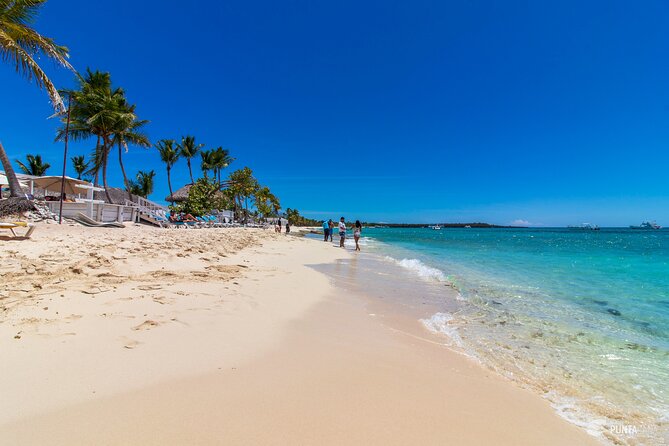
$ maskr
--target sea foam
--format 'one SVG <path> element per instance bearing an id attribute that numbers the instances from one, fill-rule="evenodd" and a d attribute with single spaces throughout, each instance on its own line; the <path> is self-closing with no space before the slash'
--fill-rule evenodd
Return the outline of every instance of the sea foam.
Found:
<path id="1" fill-rule="evenodd" d="M 435 333 L 446 335 L 453 343 L 456 347 L 463 347 L 463 342 L 456 328 L 448 323 L 453 320 L 453 315 L 449 313 L 438 312 L 428 319 L 421 319 L 420 322 L 429 330 Z"/>
<path id="2" fill-rule="evenodd" d="M 419 276 L 425 279 L 436 280 L 442 282 L 448 282 L 447 276 L 441 270 L 429 266 L 417 259 L 406 259 L 398 260 L 391 257 L 386 258 L 390 260 L 402 267 L 407 269 L 415 273 Z"/>

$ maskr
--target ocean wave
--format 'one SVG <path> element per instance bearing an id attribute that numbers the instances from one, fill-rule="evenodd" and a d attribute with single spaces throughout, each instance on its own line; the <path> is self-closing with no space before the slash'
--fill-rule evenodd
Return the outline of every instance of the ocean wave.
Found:
<path id="1" fill-rule="evenodd" d="M 589 434 L 594 437 L 601 438 L 603 433 L 606 429 L 607 422 L 605 418 L 596 417 L 592 414 L 585 411 L 575 398 L 572 398 L 561 395 L 555 391 L 552 390 L 547 392 L 543 395 L 550 403 L 555 412 L 562 418 L 569 422 L 582 428 Z"/>
<path id="2" fill-rule="evenodd" d="M 454 319 L 452 314 L 440 312 L 435 314 L 428 319 L 421 319 L 420 322 L 429 330 L 435 333 L 446 335 L 453 343 L 457 347 L 463 348 L 464 344 L 456 328 L 448 323 Z"/>
<path id="3" fill-rule="evenodd" d="M 447 276 L 441 270 L 429 266 L 417 259 L 406 259 L 398 260 L 388 256 L 387 258 L 402 267 L 408 269 L 425 279 L 436 280 L 442 282 L 449 282 Z"/>

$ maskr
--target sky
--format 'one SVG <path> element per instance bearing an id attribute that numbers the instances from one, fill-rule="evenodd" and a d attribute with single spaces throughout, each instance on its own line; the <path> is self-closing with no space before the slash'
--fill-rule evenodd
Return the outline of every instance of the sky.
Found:
<path id="1" fill-rule="evenodd" d="M 552 226 L 590 222 L 604 226 L 624 226 L 650 219 L 669 227 L 669 3 L 662 1 L 403 1 L 217 1 L 135 0 L 63 1 L 49 0 L 34 27 L 70 49 L 72 64 L 82 73 L 87 67 L 110 72 L 114 84 L 124 88 L 140 118 L 152 121 L 146 130 L 152 141 L 191 134 L 208 148 L 223 146 L 236 158 L 230 169 L 250 166 L 258 179 L 280 197 L 283 207 L 296 208 L 309 217 L 395 222 L 472 222 Z M 12 160 L 39 152 L 52 166 L 48 173 L 60 174 L 64 145 L 53 142 L 57 126 L 46 93 L 15 74 L 13 66 L 1 64 L 0 81 L 3 103 L 0 138 Z M 129 175 L 152 168 L 157 172 L 154 200 L 162 202 L 168 193 L 166 173 L 155 149 L 131 148 L 124 158 Z M 59 88 L 74 87 L 74 75 L 42 59 L 43 66 Z M 184 161 L 173 170 L 172 184 L 176 189 L 190 181 Z M 71 143 L 70 154 L 90 154 L 96 141 Z M 110 184 L 123 184 L 117 162 L 110 162 Z"/>

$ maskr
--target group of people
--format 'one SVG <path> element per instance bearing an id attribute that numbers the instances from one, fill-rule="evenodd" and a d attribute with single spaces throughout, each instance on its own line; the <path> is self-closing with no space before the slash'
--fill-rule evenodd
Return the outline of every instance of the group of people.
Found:
<path id="1" fill-rule="evenodd" d="M 335 222 L 331 219 L 329 220 L 324 220 L 322 225 L 324 232 L 324 241 L 328 241 L 332 242 L 335 230 Z M 339 246 L 343 248 L 345 244 L 346 237 L 347 225 L 344 217 L 341 217 L 338 226 L 338 234 L 340 238 Z M 355 244 L 355 250 L 360 251 L 359 241 L 362 231 L 362 226 L 360 221 L 356 220 L 352 227 Z"/>
<path id="2" fill-rule="evenodd" d="M 280 217 L 278 220 L 277 218 L 277 223 L 275 226 L 275 232 L 280 233 L 282 232 L 282 225 Z M 288 221 L 286 221 L 285 228 L 285 233 L 288 234 L 290 233 L 290 222 Z"/>

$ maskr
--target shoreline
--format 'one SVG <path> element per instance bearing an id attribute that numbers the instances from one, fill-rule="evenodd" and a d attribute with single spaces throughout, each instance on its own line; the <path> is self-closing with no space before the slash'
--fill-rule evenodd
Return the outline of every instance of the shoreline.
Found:
<path id="1" fill-rule="evenodd" d="M 665 444 L 669 439 L 666 429 L 666 413 L 651 404 L 660 401 L 662 386 L 657 387 L 659 393 L 648 398 L 648 393 L 642 394 L 647 382 L 624 380 L 620 376 L 629 377 L 633 376 L 629 370 L 608 368 L 601 372 L 589 372 L 598 363 L 604 367 L 607 361 L 622 360 L 621 365 L 629 364 L 640 372 L 654 370 L 655 383 L 661 383 L 664 371 L 655 367 L 643 368 L 650 360 L 643 356 L 643 347 L 638 349 L 638 357 L 630 358 L 635 344 L 624 345 L 606 344 L 598 338 L 600 331 L 588 332 L 587 319 L 579 318 L 580 312 L 573 317 L 587 323 L 576 328 L 567 324 L 550 326 L 539 317 L 532 319 L 531 312 L 514 305 L 513 298 L 522 293 L 514 287 L 523 281 L 509 281 L 505 271 L 510 270 L 509 276 L 513 278 L 513 268 L 504 265 L 503 274 L 480 280 L 476 270 L 465 258 L 462 263 L 449 258 L 447 252 L 440 258 L 400 244 L 395 246 L 380 236 L 372 240 L 370 247 L 375 255 L 413 271 L 427 281 L 451 283 L 461 296 L 453 298 L 444 294 L 441 300 L 455 302 L 456 306 L 437 308 L 420 321 L 446 344 L 479 361 L 482 366 L 506 377 L 521 387 L 540 395 L 552 404 L 557 414 L 608 444 Z M 569 350 L 574 339 L 582 341 L 582 350 Z M 578 368 L 587 353 L 587 366 Z M 610 313 L 604 322 L 615 322 Z M 420 296 L 422 289 L 406 296 Z M 594 340 L 590 351 L 583 350 L 590 347 L 587 341 Z M 394 234 L 391 241 L 403 241 Z M 556 305 L 562 301 L 548 302 L 547 305 Z M 563 333 L 579 335 L 558 337 Z M 599 305 L 606 302 L 594 301 Z"/>
<path id="2" fill-rule="evenodd" d="M 94 271 L 131 268 L 144 291 L 117 285 L 90 298 L 69 289 L 56 305 L 76 304 L 82 317 L 68 320 L 32 320 L 34 332 L 25 331 L 20 339 L 8 338 L 10 326 L 42 312 L 42 303 L 12 309 L 11 320 L 3 311 L 0 342 L 9 359 L 0 367 L 6 382 L 0 385 L 7 399 L 0 417 L 0 436 L 20 444 L 78 444 L 105 438 L 111 444 L 214 444 L 226 437 L 226 443 L 286 444 L 299 441 L 326 444 L 354 444 L 456 441 L 460 444 L 599 444 L 594 438 L 559 417 L 543 398 L 519 387 L 441 345 L 406 334 L 421 329 L 419 321 L 409 319 L 392 322 L 408 325 L 406 332 L 390 329 L 369 313 L 366 297 L 338 287 L 315 267 L 353 256 L 326 244 L 300 237 L 287 237 L 245 229 L 230 231 L 224 236 L 253 236 L 249 244 L 211 255 L 207 238 L 224 235 L 197 231 L 145 232 L 146 228 L 127 228 L 140 239 L 175 237 L 203 237 L 196 243 L 186 243 L 192 250 L 155 270 L 151 260 L 105 256 L 112 262 Z M 100 320 L 110 307 L 135 318 L 115 318 L 100 331 Z M 223 267 L 213 282 L 208 275 L 191 281 L 193 270 L 210 273 L 213 266 Z M 27 388 L 33 389 L 23 410 L 16 411 Z M 40 238 L 57 236 L 58 230 L 38 231 Z M 130 348 L 121 342 L 122 337 L 139 342 Z M 49 358 L 46 349 L 55 347 L 57 355 Z M 82 232 L 83 236 L 98 237 L 94 232 Z M 125 242 L 112 244 L 118 250 Z M 91 310 L 81 306 L 83 298 Z M 124 234 L 109 232 L 111 238 Z M 162 271 L 157 277 L 146 273 Z"/>

